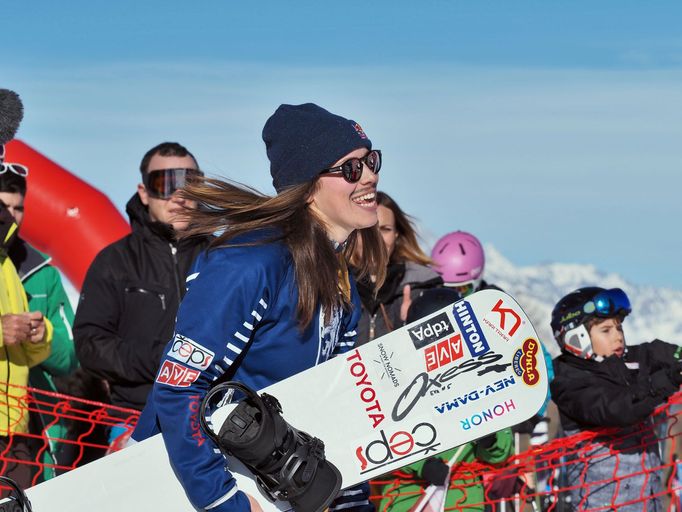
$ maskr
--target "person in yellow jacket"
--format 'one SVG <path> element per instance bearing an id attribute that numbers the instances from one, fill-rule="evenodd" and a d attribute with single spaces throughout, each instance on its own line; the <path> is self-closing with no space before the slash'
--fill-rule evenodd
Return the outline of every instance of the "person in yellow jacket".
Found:
<path id="1" fill-rule="evenodd" d="M 10 477 L 22 488 L 29 488 L 35 467 L 19 461 L 33 461 L 36 455 L 31 451 L 29 438 L 19 435 L 28 432 L 28 412 L 24 399 L 24 390 L 20 386 L 27 386 L 29 369 L 45 360 L 50 354 L 53 329 L 51 323 L 39 312 L 29 312 L 27 298 L 14 266 L 7 254 L 7 250 L 17 232 L 17 227 L 6 208 L 0 206 L 0 387 L 0 469 L 0 475 Z M 7 164 L 0 161 L 0 172 L 16 172 L 16 164 Z"/>

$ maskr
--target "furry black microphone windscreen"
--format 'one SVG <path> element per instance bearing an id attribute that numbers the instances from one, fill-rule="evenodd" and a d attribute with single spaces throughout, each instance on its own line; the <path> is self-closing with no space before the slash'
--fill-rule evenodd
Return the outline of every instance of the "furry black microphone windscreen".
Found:
<path id="1" fill-rule="evenodd" d="M 23 106 L 20 98 L 15 92 L 7 89 L 0 89 L 0 144 L 4 144 L 13 139 L 22 120 L 23 116 Z"/>

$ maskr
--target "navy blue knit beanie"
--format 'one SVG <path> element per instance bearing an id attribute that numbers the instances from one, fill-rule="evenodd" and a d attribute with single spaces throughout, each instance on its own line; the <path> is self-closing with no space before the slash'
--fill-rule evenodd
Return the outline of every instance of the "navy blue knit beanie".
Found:
<path id="1" fill-rule="evenodd" d="M 278 193 L 287 187 L 308 182 L 314 178 L 323 170 L 328 168 L 345 155 L 359 148 L 371 149 L 372 145 L 359 123 L 334 114 L 312 103 L 299 105 L 282 104 L 267 121 L 263 129 L 262 137 L 265 143 L 274 187 Z"/>

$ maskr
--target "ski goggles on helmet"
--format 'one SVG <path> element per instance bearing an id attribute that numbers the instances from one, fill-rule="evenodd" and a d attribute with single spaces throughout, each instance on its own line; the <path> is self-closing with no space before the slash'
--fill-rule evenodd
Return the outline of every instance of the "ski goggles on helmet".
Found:
<path id="1" fill-rule="evenodd" d="M 444 286 L 457 292 L 463 297 L 465 297 L 473 293 L 476 289 L 476 285 L 472 282 L 466 283 L 444 283 Z"/>
<path id="2" fill-rule="evenodd" d="M 360 180 L 363 172 L 363 164 L 367 166 L 375 175 L 380 171 L 382 162 L 381 150 L 371 150 L 368 154 L 361 158 L 350 158 L 342 163 L 341 165 L 322 170 L 319 175 L 330 174 L 342 174 L 343 178 L 349 183 L 355 183 Z"/>
<path id="3" fill-rule="evenodd" d="M 631 304 L 627 296 L 623 290 L 619 288 L 614 288 L 600 292 L 583 305 L 583 312 L 588 315 L 593 315 L 599 317 L 609 317 L 620 314 L 627 315 L 632 311 Z"/>
<path id="4" fill-rule="evenodd" d="M 0 163 L 0 174 L 3 174 L 7 172 L 11 172 L 21 177 L 26 178 L 29 173 L 29 169 L 25 166 L 20 164 L 14 163 Z M 2 157 L 0 157 L 0 162 L 2 162 Z"/>
<path id="5" fill-rule="evenodd" d="M 459 293 L 462 297 L 466 297 L 471 294 L 477 291 L 481 284 L 482 278 L 460 282 L 444 282 L 444 286 L 448 288 L 452 289 Z"/>
<path id="6" fill-rule="evenodd" d="M 172 168 L 166 169 L 152 170 L 143 175 L 143 181 L 149 195 L 152 197 L 160 199 L 168 199 L 178 190 L 183 188 L 197 179 L 198 177 L 203 176 L 202 172 L 196 169 L 182 168 Z"/>

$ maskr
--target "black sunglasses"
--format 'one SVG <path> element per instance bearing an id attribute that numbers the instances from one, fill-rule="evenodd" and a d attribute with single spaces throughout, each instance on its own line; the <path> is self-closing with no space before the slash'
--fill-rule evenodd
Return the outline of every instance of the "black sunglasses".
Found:
<path id="1" fill-rule="evenodd" d="M 380 150 L 371 150 L 368 154 L 361 158 L 351 158 L 343 162 L 341 165 L 322 170 L 319 174 L 335 174 L 340 173 L 347 182 L 352 183 L 358 182 L 361 178 L 363 171 L 363 164 L 367 166 L 375 175 L 381 170 L 382 155 Z"/>

